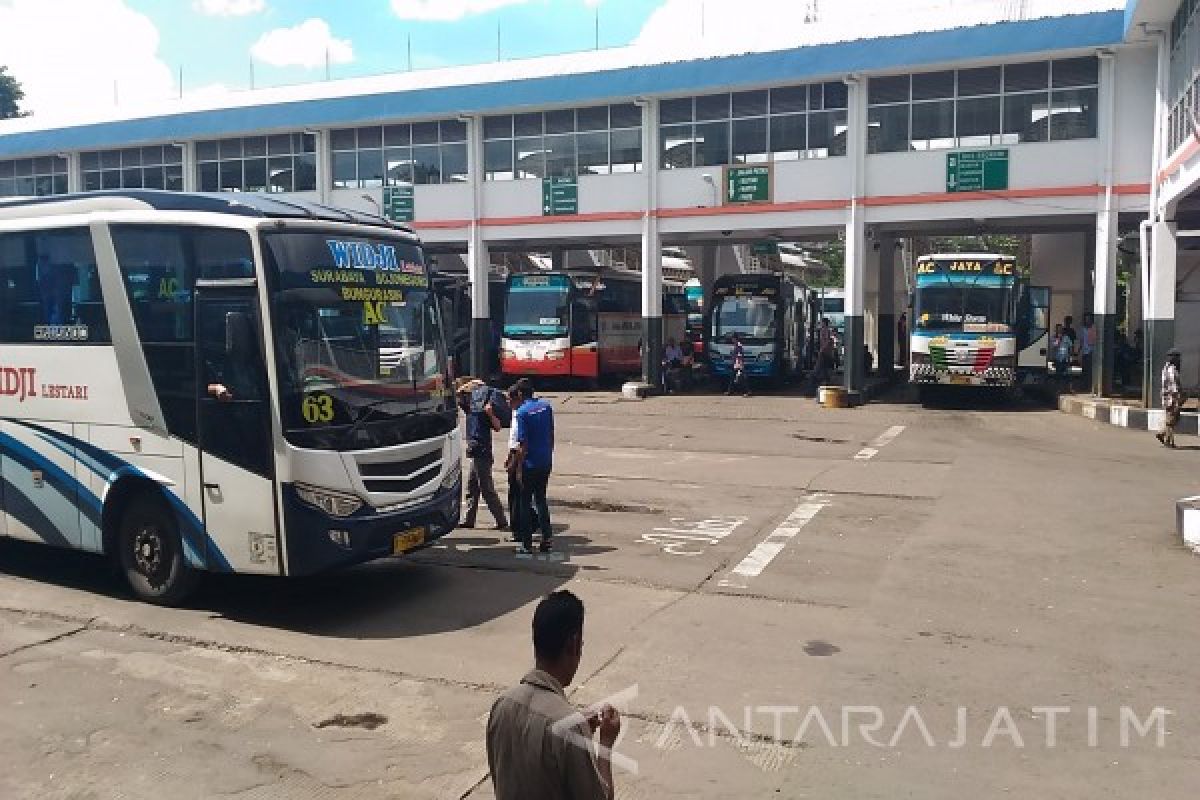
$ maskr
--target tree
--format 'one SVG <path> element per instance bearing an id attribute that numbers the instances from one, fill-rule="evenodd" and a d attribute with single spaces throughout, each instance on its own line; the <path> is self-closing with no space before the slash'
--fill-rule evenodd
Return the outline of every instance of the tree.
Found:
<path id="1" fill-rule="evenodd" d="M 7 67 L 0 65 L 0 119 L 7 119 L 28 116 L 29 112 L 20 110 L 20 103 L 26 97 L 19 81 L 7 72 Z"/>

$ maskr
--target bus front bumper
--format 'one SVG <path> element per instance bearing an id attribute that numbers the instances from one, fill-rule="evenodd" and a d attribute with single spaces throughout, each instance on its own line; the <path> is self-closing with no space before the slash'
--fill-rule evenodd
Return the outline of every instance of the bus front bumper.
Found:
<path id="1" fill-rule="evenodd" d="M 310 575 L 379 558 L 404 554 L 423 548 L 450 532 L 458 525 L 461 501 L 461 478 L 450 488 L 440 489 L 428 501 L 392 511 L 364 508 L 349 517 L 341 518 L 333 517 L 301 501 L 291 483 L 283 486 L 284 525 L 287 551 L 287 574 L 293 576 Z"/>
<path id="2" fill-rule="evenodd" d="M 957 371 L 940 369 L 928 364 L 913 364 L 910 369 L 910 383 L 924 385 L 1006 386 L 1012 386 L 1015 381 L 1015 370 L 1007 367 L 990 367 L 980 371 Z"/>

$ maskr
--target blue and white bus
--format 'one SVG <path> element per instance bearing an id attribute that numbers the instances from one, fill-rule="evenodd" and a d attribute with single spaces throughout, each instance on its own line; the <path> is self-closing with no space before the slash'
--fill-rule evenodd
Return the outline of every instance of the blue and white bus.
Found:
<path id="1" fill-rule="evenodd" d="M 726 380 L 732 375 L 733 355 L 733 338 L 736 334 L 742 341 L 747 377 L 779 383 L 799 375 L 805 367 L 810 301 L 808 289 L 785 275 L 765 273 L 720 276 L 716 279 L 707 310 L 706 353 L 713 377 Z"/>
<path id="2" fill-rule="evenodd" d="M 449 388 L 441 317 L 420 243 L 413 234 L 379 218 L 265 196 L 126 191 L 0 202 L 0 536 L 101 553 L 120 565 L 137 596 L 162 604 L 180 601 L 201 571 L 303 575 L 416 549 L 449 532 L 458 523 L 461 474 L 455 410 Z"/>

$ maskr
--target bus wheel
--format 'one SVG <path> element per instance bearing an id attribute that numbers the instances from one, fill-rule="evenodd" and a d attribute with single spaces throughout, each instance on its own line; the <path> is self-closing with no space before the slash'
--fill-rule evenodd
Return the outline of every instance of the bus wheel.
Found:
<path id="1" fill-rule="evenodd" d="M 132 500 L 121 520 L 119 534 L 119 555 L 121 567 L 131 588 L 140 599 L 159 605 L 177 605 L 194 589 L 199 575 L 187 565 L 174 516 L 162 500 L 149 494 L 144 494 Z"/>

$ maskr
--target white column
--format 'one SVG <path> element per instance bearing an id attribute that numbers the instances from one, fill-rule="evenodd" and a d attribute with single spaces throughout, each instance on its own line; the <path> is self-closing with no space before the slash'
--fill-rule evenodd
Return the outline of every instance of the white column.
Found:
<path id="1" fill-rule="evenodd" d="M 80 153 L 77 151 L 65 153 L 67 162 L 67 176 L 68 184 L 67 189 L 68 193 L 77 193 L 83 191 L 83 185 Z"/>
<path id="2" fill-rule="evenodd" d="M 1116 140 L 1116 58 L 1113 53 L 1105 51 L 1100 54 L 1099 138 L 1102 151 L 1102 160 L 1098 183 L 1102 187 L 1095 223 L 1095 248 L 1092 308 L 1095 322 L 1094 334 L 1096 338 L 1092 359 L 1092 385 L 1086 389 L 1102 395 L 1111 394 L 1113 377 L 1116 316 L 1117 278 L 1118 211 L 1113 189 Z"/>
<path id="3" fill-rule="evenodd" d="M 1155 222 L 1152 232 L 1150 283 L 1147 304 L 1145 309 L 1144 350 L 1150 374 L 1148 384 L 1142 392 L 1152 407 L 1161 406 L 1161 396 L 1157 370 L 1164 363 L 1167 351 L 1174 345 L 1177 247 L 1175 224 L 1166 222 Z"/>
<path id="4" fill-rule="evenodd" d="M 644 383 L 658 387 L 661 368 L 660 353 L 663 335 L 662 326 L 662 265 L 661 242 L 658 225 L 659 137 L 658 130 L 659 108 L 657 99 L 648 99 L 641 102 L 642 112 L 642 159 L 645 181 L 645 208 L 642 219 L 641 253 L 643 338 L 642 369 Z"/>
<path id="5" fill-rule="evenodd" d="M 319 202 L 327 205 L 330 201 L 332 182 L 332 158 L 330 148 L 330 138 L 327 130 L 317 130 L 312 132 L 315 138 L 315 145 L 317 190 Z"/>
<path id="6" fill-rule="evenodd" d="M 853 390 L 862 389 L 865 365 L 863 351 L 864 340 L 863 319 L 865 305 L 864 296 L 865 250 L 867 244 L 865 236 L 865 209 L 861 203 L 865 190 L 866 122 L 866 84 L 861 78 L 853 77 L 845 79 L 848 87 L 847 157 L 850 170 L 849 205 L 845 227 L 845 308 L 844 381 L 847 388 Z"/>
<path id="7" fill-rule="evenodd" d="M 477 377 L 486 378 L 491 371 L 493 355 L 493 340 L 490 316 L 489 285 L 490 257 L 479 220 L 482 214 L 483 200 L 483 128 L 481 116 L 472 116 L 466 120 L 467 130 L 468 180 L 471 190 L 470 221 L 468 236 L 467 268 L 470 285 L 472 315 L 471 350 L 471 371 Z"/>
<path id="8" fill-rule="evenodd" d="M 180 143 L 183 192 L 198 192 L 198 180 L 195 141 L 186 141 Z"/>

